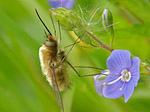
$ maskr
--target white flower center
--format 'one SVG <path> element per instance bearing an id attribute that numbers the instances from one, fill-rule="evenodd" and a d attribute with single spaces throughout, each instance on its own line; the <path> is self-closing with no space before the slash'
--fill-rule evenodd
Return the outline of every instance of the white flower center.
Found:
<path id="1" fill-rule="evenodd" d="M 131 78 L 131 72 L 126 69 L 124 69 L 121 73 L 121 75 L 116 79 L 112 81 L 107 83 L 105 82 L 104 81 L 103 85 L 110 85 L 115 83 L 121 79 L 121 80 L 123 83 L 121 88 L 119 89 L 122 90 L 125 84 L 125 82 L 128 82 Z"/>
<path id="2" fill-rule="evenodd" d="M 125 82 L 123 81 L 128 82 L 131 78 L 131 72 L 126 69 L 122 71 L 121 74 L 122 77 L 121 78 L 122 81 Z"/>

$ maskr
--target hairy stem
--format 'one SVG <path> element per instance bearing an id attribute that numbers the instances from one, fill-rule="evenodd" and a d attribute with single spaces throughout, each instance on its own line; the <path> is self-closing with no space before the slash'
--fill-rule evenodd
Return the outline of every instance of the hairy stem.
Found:
<path id="1" fill-rule="evenodd" d="M 95 41 L 101 45 L 101 47 L 106 49 L 110 51 L 111 53 L 113 51 L 112 47 L 108 46 L 101 41 L 91 32 L 87 30 L 83 30 L 90 35 Z"/>

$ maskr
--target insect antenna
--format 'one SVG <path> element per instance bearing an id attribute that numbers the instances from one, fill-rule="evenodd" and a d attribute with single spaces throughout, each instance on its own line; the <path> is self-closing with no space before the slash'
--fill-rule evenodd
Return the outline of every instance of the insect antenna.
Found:
<path id="1" fill-rule="evenodd" d="M 39 15 L 37 9 L 35 9 L 37 15 L 40 20 L 50 35 L 52 35 L 50 31 L 45 24 Z"/>

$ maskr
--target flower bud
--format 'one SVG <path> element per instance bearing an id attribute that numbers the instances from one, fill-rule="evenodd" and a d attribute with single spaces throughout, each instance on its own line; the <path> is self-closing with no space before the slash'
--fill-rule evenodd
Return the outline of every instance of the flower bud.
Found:
<path id="1" fill-rule="evenodd" d="M 104 10 L 102 16 L 102 20 L 104 29 L 108 32 L 109 32 L 111 36 L 111 40 L 110 41 L 111 47 L 113 47 L 114 33 L 113 26 L 113 17 L 111 12 L 109 11 L 111 10 L 105 9 Z"/>
<path id="2" fill-rule="evenodd" d="M 103 27 L 108 31 L 114 30 L 113 29 L 113 17 L 111 12 L 109 11 L 111 10 L 105 9 L 104 10 L 102 16 Z"/>

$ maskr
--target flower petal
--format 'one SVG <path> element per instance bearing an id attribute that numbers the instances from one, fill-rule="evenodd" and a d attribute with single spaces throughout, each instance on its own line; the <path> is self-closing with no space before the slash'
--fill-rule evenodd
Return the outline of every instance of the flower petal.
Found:
<path id="1" fill-rule="evenodd" d="M 137 86 L 139 78 L 140 78 L 140 59 L 137 57 L 135 57 L 133 58 L 131 63 L 132 63 L 130 70 L 131 74 L 131 80 L 133 80 L 135 85 L 136 86 Z"/>
<path id="2" fill-rule="evenodd" d="M 131 55 L 129 51 L 125 50 L 114 50 L 111 54 L 107 60 L 107 67 L 110 71 L 111 72 L 116 73 L 120 73 L 121 71 L 122 70 L 128 68 L 132 67 L 131 66 Z"/>
<path id="3" fill-rule="evenodd" d="M 70 9 L 74 6 L 75 0 L 48 0 L 48 1 L 51 5 L 52 7 L 56 9 L 56 8 L 61 7 Z"/>
<path id="4" fill-rule="evenodd" d="M 124 99 L 126 103 L 128 100 L 131 96 L 134 90 L 134 83 L 131 79 L 131 81 L 127 82 L 125 86 Z"/>
<path id="5" fill-rule="evenodd" d="M 105 80 L 106 79 L 100 80 L 96 80 L 102 75 L 97 75 L 94 77 L 95 87 L 95 88 L 97 92 L 100 96 L 104 97 L 103 92 L 103 84 Z"/>
<path id="6" fill-rule="evenodd" d="M 123 83 L 121 80 L 119 80 L 113 84 L 109 85 L 104 85 L 103 90 L 104 97 L 114 99 L 118 98 L 122 96 L 123 96 L 124 91 L 124 87 L 121 91 L 120 88 L 122 87 Z M 111 72 L 105 80 L 106 83 L 110 82 L 120 77 L 117 76 L 119 75 L 115 75 L 113 74 Z"/>

